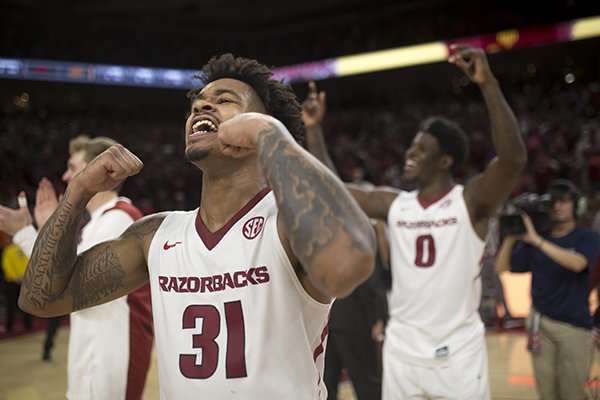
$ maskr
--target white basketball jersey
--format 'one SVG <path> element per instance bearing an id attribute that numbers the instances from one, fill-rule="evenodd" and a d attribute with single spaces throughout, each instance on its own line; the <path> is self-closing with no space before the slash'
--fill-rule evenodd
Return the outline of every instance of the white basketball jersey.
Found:
<path id="1" fill-rule="evenodd" d="M 327 319 L 330 305 L 317 302 L 305 292 L 298 279 L 278 237 L 277 226 L 277 206 L 273 193 L 266 187 L 217 232 L 208 232 L 199 215 L 199 210 L 169 213 L 154 236 L 149 253 L 149 265 L 161 399 L 325 399 L 327 395 L 322 378 Z"/>
<path id="2" fill-rule="evenodd" d="M 70 333 L 68 347 L 67 378 L 67 398 L 74 400 L 97 400 L 102 399 L 125 400 L 129 384 L 133 384 L 127 379 L 141 380 L 141 391 L 146 375 L 148 366 L 140 367 L 134 371 L 129 370 L 130 365 L 139 365 L 139 360 L 132 360 L 129 354 L 141 349 L 150 352 L 152 342 L 144 340 L 130 341 L 133 332 L 134 337 L 145 338 L 146 330 L 136 323 L 139 317 L 151 324 L 149 306 L 144 315 L 140 315 L 141 308 L 131 309 L 129 301 L 136 292 L 97 306 L 70 313 Z M 118 238 L 139 216 L 132 212 L 132 208 L 139 213 L 126 198 L 115 198 L 108 201 L 91 213 L 89 222 L 83 228 L 77 250 L 80 253 L 103 241 Z"/>
<path id="3" fill-rule="evenodd" d="M 423 205 L 417 196 L 417 191 L 403 192 L 393 201 L 388 214 L 393 285 L 389 304 L 390 316 L 386 337 L 386 345 L 391 357 L 398 357 L 405 361 L 426 365 L 436 364 L 458 355 L 469 356 L 482 345 L 484 328 L 478 313 L 481 293 L 480 265 L 484 244 L 473 229 L 463 196 L 463 185 L 455 185 L 451 190 L 438 200 L 428 205 Z"/>

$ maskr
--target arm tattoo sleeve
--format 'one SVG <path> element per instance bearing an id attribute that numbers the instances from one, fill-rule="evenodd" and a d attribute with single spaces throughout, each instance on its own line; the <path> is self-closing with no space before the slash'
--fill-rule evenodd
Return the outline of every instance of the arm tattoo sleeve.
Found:
<path id="1" fill-rule="evenodd" d="M 115 250 L 114 242 L 109 241 L 93 247 L 78 257 L 76 253 L 76 239 L 86 201 L 76 205 L 71 205 L 67 191 L 61 204 L 40 232 L 23 282 L 27 292 L 27 300 L 37 309 L 44 309 L 57 300 L 62 299 L 67 289 L 72 297 L 74 311 L 94 305 L 124 286 L 126 273 L 121 259 Z M 154 233 L 164 218 L 164 215 L 144 219 L 134 224 L 122 235 L 121 241 L 129 237 L 133 240 L 141 240 Z"/>
<path id="2" fill-rule="evenodd" d="M 87 201 L 81 201 L 72 205 L 67 191 L 60 205 L 40 231 L 22 283 L 28 294 L 27 299 L 32 305 L 39 309 L 43 309 L 51 303 L 61 298 L 63 292 L 71 278 L 76 257 L 76 239 L 85 206 Z"/>
<path id="3" fill-rule="evenodd" d="M 281 135 L 276 126 L 263 131 L 259 135 L 262 150 L 260 154 L 264 173 L 274 191 L 280 212 L 286 227 L 290 242 L 298 256 L 302 256 L 304 262 L 310 263 L 320 251 L 329 246 L 335 238 L 342 235 L 352 240 L 352 247 L 358 250 L 368 249 L 366 241 L 357 239 L 364 237 L 359 233 L 372 231 L 366 218 L 344 188 L 342 183 L 328 170 L 307 157 L 304 150 Z"/>
<path id="4" fill-rule="evenodd" d="M 73 299 L 73 308 L 76 310 L 85 308 L 95 304 L 122 287 L 126 275 L 122 261 L 110 244 L 92 248 L 78 259 L 71 287 L 71 291 Z M 130 226 L 121 236 L 121 241 L 130 238 L 140 241 L 154 234 L 164 219 L 164 214 L 146 218 Z"/>
<path id="5" fill-rule="evenodd" d="M 90 259 L 89 263 L 81 268 L 77 267 L 74 278 L 77 278 L 72 286 L 73 306 L 74 310 L 83 309 L 112 293 L 122 286 L 125 274 L 119 258 L 114 252 L 110 245 L 103 248 L 86 258 Z"/>

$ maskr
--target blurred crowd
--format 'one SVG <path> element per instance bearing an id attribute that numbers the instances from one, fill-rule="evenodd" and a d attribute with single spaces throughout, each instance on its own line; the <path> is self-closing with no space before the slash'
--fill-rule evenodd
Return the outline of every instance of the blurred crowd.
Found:
<path id="1" fill-rule="evenodd" d="M 88 101 L 81 101 L 68 86 L 56 85 L 54 98 L 46 96 L 42 87 L 28 99 L 27 83 L 23 83 L 23 94 L 0 106 L 0 174 L 3 189 L 0 193 L 0 204 L 10 204 L 22 188 L 32 197 L 40 177 L 47 176 L 61 192 L 65 188 L 60 180 L 67 157 L 68 140 L 80 134 L 111 136 L 133 150 L 145 163 L 143 171 L 125 185 L 123 194 L 132 198 L 145 213 L 171 209 L 189 209 L 197 206 L 199 173 L 184 160 L 183 124 L 186 104 L 182 93 L 180 104 L 164 92 L 116 91 L 109 87 L 88 88 Z M 416 132 L 419 121 L 430 115 L 444 115 L 458 122 L 471 139 L 470 163 L 462 173 L 465 178 L 480 170 L 493 157 L 486 112 L 477 89 L 463 79 L 453 78 L 439 65 L 420 66 L 396 76 L 374 74 L 351 80 L 333 80 L 322 82 L 328 93 L 329 108 L 324 128 L 332 158 L 345 181 L 367 180 L 377 184 L 405 187 L 401 175 L 404 151 Z M 542 191 L 554 177 L 570 178 L 591 195 L 600 189 L 600 56 L 590 56 L 598 39 L 539 49 L 535 48 L 504 53 L 491 60 L 502 77 L 503 90 L 518 118 L 529 152 L 529 166 L 512 194 Z M 359 7 L 364 8 L 360 21 L 331 23 L 327 27 L 334 30 L 324 36 L 315 19 L 315 29 L 289 30 L 252 48 L 252 56 L 263 62 L 282 65 L 406 44 L 485 33 L 509 27 L 532 26 L 574 18 L 587 12 L 580 2 L 563 2 L 526 15 L 494 8 L 482 9 L 477 18 L 466 18 L 472 6 L 464 1 L 442 2 L 435 10 L 409 2 L 403 5 L 385 4 L 378 10 L 360 1 L 349 3 L 348 16 Z M 253 35 L 235 37 L 236 41 L 204 42 L 202 46 L 189 46 L 186 29 L 143 38 L 153 46 L 139 46 L 144 30 L 122 32 L 126 25 L 104 31 L 105 24 L 73 19 L 47 35 L 36 35 L 36 29 L 46 29 L 36 13 L 7 8 L 7 14 L 32 27 L 27 30 L 18 29 L 21 24 L 5 24 L 7 35 L 1 40 L 3 56 L 58 59 L 141 65 L 161 65 L 157 58 L 173 67 L 201 66 L 212 55 L 227 49 L 242 54 L 250 50 Z M 100 91 L 109 95 L 104 107 L 98 106 Z M 289 51 L 289 43 L 311 43 Z M 152 110 L 142 101 L 155 98 Z M 118 40 L 117 36 L 124 33 L 132 40 Z M 305 87 L 295 87 L 301 99 Z M 412 87 L 405 87 L 407 81 L 414 81 Z M 385 83 L 394 78 L 393 86 Z M 69 14 L 67 9 L 55 12 Z"/>
<path id="2" fill-rule="evenodd" d="M 463 175 L 468 176 L 482 170 L 493 156 L 486 113 L 484 104 L 471 96 L 466 93 L 436 99 L 415 97 L 411 94 L 410 98 L 379 111 L 367 108 L 362 109 L 333 111 L 329 114 L 326 127 L 333 159 L 346 181 L 356 179 L 356 175 L 364 175 L 368 181 L 381 185 L 404 186 L 401 175 L 404 151 L 416 132 L 418 121 L 429 115 L 443 115 L 459 122 L 471 140 L 470 161 Z M 558 177 L 568 178 L 581 185 L 589 193 L 600 189 L 600 81 L 571 85 L 558 81 L 546 88 L 533 81 L 505 89 L 519 121 L 529 154 L 528 167 L 512 194 L 543 191 L 551 180 Z"/>
<path id="3" fill-rule="evenodd" d="M 597 6 L 578 1 L 555 1 L 543 6 L 512 0 L 492 5 L 476 5 L 469 1 L 397 2 L 392 1 L 370 2 L 356 0 L 324 7 L 317 15 L 303 15 L 292 21 L 271 21 L 270 25 L 255 21 L 231 31 L 209 28 L 216 21 L 202 21 L 203 8 L 193 3 L 177 2 L 170 6 L 168 16 L 149 12 L 144 14 L 144 20 L 127 21 L 135 12 L 120 13 L 118 21 L 110 18 L 110 6 L 89 21 L 85 4 L 46 8 L 6 5 L 0 16 L 3 34 L 0 40 L 1 56 L 184 68 L 197 68 L 214 55 L 227 51 L 255 58 L 267 64 L 280 66 L 411 44 L 490 33 L 505 29 L 544 25 L 595 14 Z M 139 104 L 145 94 L 120 111 L 72 101 L 66 86 L 58 98 L 42 101 L 38 98 L 3 100 L 0 117 L 0 174 L 2 185 L 0 204 L 12 204 L 19 190 L 24 189 L 32 198 L 39 178 L 47 176 L 61 192 L 65 187 L 60 180 L 67 157 L 67 141 L 80 134 L 111 136 L 132 149 L 146 164 L 144 170 L 124 187 L 124 194 L 132 198 L 145 213 L 170 209 L 189 209 L 197 206 L 198 172 L 183 159 L 183 120 L 185 108 L 173 112 L 173 105 L 149 111 Z M 474 88 L 459 80 L 452 83 L 450 90 L 428 93 L 421 87 L 407 91 L 361 88 L 346 94 L 347 100 L 336 103 L 331 92 L 325 131 L 333 159 L 345 180 L 368 180 L 378 184 L 404 186 L 401 177 L 404 150 L 416 132 L 418 121 L 429 115 L 441 114 L 458 121 L 471 138 L 470 165 L 463 173 L 466 177 L 481 169 L 492 156 L 484 106 Z M 591 71 L 579 71 L 576 81 L 566 83 L 560 66 L 570 62 L 558 57 L 551 62 L 560 71 L 549 81 L 541 81 L 534 68 L 504 89 L 519 119 L 530 153 L 528 169 L 515 189 L 515 193 L 543 190 L 552 177 L 568 177 L 590 192 L 600 189 L 600 169 L 598 111 L 600 100 L 600 59 L 596 58 Z M 202 36 L 193 26 L 172 28 L 177 18 L 203 24 Z M 436 72 L 425 72 L 425 67 L 418 67 L 423 73 L 420 82 L 436 81 Z M 247 4 L 248 10 L 256 13 L 264 6 Z M 339 86 L 353 87 L 352 83 L 341 82 Z M 437 86 L 444 87 L 448 83 L 440 80 Z"/>
<path id="4" fill-rule="evenodd" d="M 61 180 L 68 157 L 68 141 L 81 133 L 91 136 L 109 136 L 131 149 L 145 162 L 145 168 L 141 174 L 129 180 L 122 193 L 133 199 L 145 214 L 161 210 L 193 208 L 195 202 L 190 197 L 198 194 L 199 177 L 194 168 L 184 160 L 183 125 L 149 115 L 125 115 L 105 114 L 101 112 L 56 112 L 45 109 L 27 109 L 4 115 L 0 123 L 2 160 L 2 203 L 15 206 L 16 194 L 20 190 L 25 190 L 30 200 L 34 197 L 38 181 L 43 177 L 49 178 L 60 193 L 67 187 Z"/>
<path id="5" fill-rule="evenodd" d="M 66 151 L 68 140 L 80 134 L 109 136 L 125 144 L 146 163 L 140 175 L 129 179 L 123 190 L 145 213 L 174 209 L 191 209 L 197 207 L 201 173 L 184 160 L 183 115 L 173 118 L 172 113 L 146 112 L 134 109 L 123 112 L 70 110 L 30 105 L 21 107 L 5 107 L 0 120 L 0 171 L 3 189 L 0 195 L 0 203 L 14 205 L 18 191 L 24 189 L 32 199 L 38 181 L 46 175 L 62 193 L 64 185 L 60 180 L 68 155 Z M 434 97 L 426 93 L 398 93 L 389 95 L 384 104 L 370 104 L 366 101 L 330 107 L 324 129 L 333 160 L 345 181 L 367 180 L 376 184 L 408 188 L 402 180 L 403 155 L 418 127 L 418 121 L 429 115 L 444 115 L 459 122 L 471 140 L 470 161 L 461 174 L 465 178 L 481 170 L 493 156 L 487 117 L 484 106 L 474 88 L 466 86 Z M 504 89 L 520 123 L 529 153 L 528 167 L 514 189 L 513 196 L 526 192 L 542 192 L 553 178 L 561 177 L 573 180 L 593 199 L 600 190 L 600 80 L 577 81 L 569 84 L 557 76 L 553 83 L 522 79 L 506 85 Z"/>

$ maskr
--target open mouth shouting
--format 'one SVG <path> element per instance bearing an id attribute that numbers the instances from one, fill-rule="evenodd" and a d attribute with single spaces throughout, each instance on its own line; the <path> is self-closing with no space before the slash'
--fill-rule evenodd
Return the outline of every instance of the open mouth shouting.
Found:
<path id="1" fill-rule="evenodd" d="M 190 135 L 189 136 L 190 139 L 194 139 L 203 137 L 214 134 L 218 131 L 218 126 L 216 122 L 204 116 L 199 118 L 193 123 Z"/>

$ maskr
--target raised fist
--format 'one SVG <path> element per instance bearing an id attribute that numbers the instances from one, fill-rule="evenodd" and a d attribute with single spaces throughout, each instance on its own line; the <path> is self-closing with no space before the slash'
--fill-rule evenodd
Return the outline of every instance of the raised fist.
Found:
<path id="1" fill-rule="evenodd" d="M 275 131 L 290 134 L 280 121 L 266 114 L 252 112 L 240 114 L 231 119 L 226 121 L 219 126 L 218 136 L 220 148 L 224 154 L 236 157 L 243 157 L 255 151 L 258 140 L 259 134 L 269 131 Z"/>
<path id="2" fill-rule="evenodd" d="M 111 190 L 115 188 L 128 177 L 137 174 L 142 169 L 143 165 L 142 161 L 126 148 L 119 144 L 115 144 L 92 160 L 88 165 L 72 179 L 89 192 L 94 194 L 100 192 Z"/>

